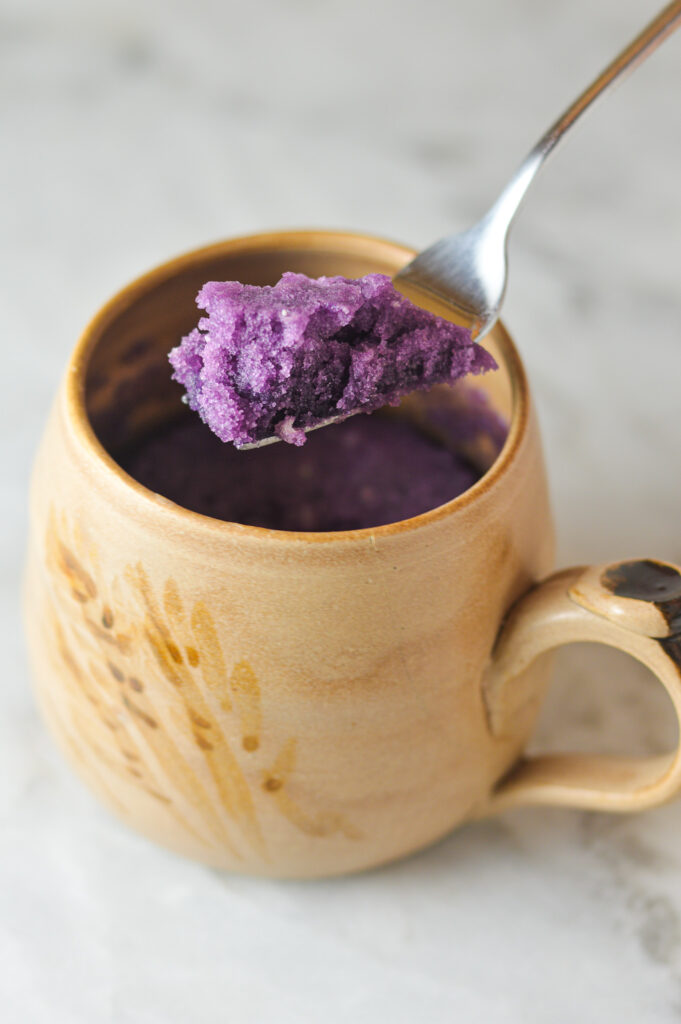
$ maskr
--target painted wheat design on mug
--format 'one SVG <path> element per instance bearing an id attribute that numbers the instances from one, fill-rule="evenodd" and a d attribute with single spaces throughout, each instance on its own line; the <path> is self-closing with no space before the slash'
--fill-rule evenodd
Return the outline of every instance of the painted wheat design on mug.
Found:
<path id="1" fill-rule="evenodd" d="M 152 813 L 168 814 L 205 851 L 228 849 L 237 860 L 257 858 L 266 864 L 269 858 L 258 805 L 263 800 L 293 828 L 311 837 L 323 837 L 339 833 L 350 839 L 359 838 L 359 833 L 343 816 L 326 807 L 304 808 L 293 796 L 299 742 L 292 735 L 274 752 L 264 738 L 266 718 L 258 676 L 249 658 L 227 659 L 208 605 L 203 599 L 186 604 L 173 577 L 166 580 L 161 593 L 156 595 L 142 563 L 128 566 L 121 576 L 106 582 L 99 570 L 97 552 L 74 527 L 52 509 L 46 539 L 49 602 L 50 656 L 59 663 L 66 681 L 66 700 L 54 701 L 45 695 L 73 757 L 86 766 L 109 801 L 123 813 L 121 782 L 145 793 Z"/>

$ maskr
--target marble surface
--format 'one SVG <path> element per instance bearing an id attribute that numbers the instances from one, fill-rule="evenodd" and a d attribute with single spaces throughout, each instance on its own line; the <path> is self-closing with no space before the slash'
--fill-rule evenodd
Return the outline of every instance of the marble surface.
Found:
<path id="1" fill-rule="evenodd" d="M 173 1024 L 177 1022 L 451 1022 L 678 1021 L 681 1015 L 681 802 L 632 819 L 550 810 L 521 811 L 465 828 L 416 858 L 364 876 L 312 884 L 267 882 L 219 875 L 154 848 L 107 816 L 62 763 L 34 710 L 25 661 L 18 600 L 30 461 L 67 355 L 85 321 L 114 290 L 138 273 L 178 251 L 234 234 L 287 226 L 331 226 L 384 234 L 419 246 L 473 221 L 544 126 L 657 8 L 655 0 L 515 0 L 426 0 L 408 6 L 385 0 L 268 0 L 258 3 L 162 0 L 2 0 L 0 7 L 0 201 L 4 387 L 1 611 L 3 663 L 0 726 L 0 1001 L 6 1021 L 36 1024 Z M 506 319 L 526 359 L 542 421 L 558 527 L 560 563 L 648 554 L 681 562 L 680 289 L 681 243 L 681 35 L 677 36 L 588 118 L 538 182 L 514 234 Z M 647 672 L 620 655 L 579 647 L 562 653 L 537 745 L 613 751 L 657 751 L 675 739 L 669 704 Z"/>

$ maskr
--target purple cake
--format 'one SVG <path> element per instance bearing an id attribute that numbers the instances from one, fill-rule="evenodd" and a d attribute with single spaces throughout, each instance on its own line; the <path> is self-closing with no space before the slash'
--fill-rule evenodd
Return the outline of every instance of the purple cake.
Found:
<path id="1" fill-rule="evenodd" d="M 197 417 L 188 415 L 158 430 L 118 457 L 123 469 L 148 488 L 188 509 L 219 519 L 277 530 L 330 531 L 370 528 L 406 519 L 446 503 L 476 483 L 481 470 L 455 451 L 437 442 L 398 416 L 379 413 L 354 418 L 311 434 L 303 450 L 279 443 L 251 451 L 240 451 L 219 441 Z"/>
<path id="2" fill-rule="evenodd" d="M 185 387 L 188 404 L 223 442 L 231 441 L 238 447 L 273 435 L 299 446 L 306 441 L 304 430 L 330 417 L 341 417 L 397 403 L 404 394 L 496 368 L 491 354 L 473 342 L 469 331 L 412 304 L 395 289 L 387 275 L 371 274 L 356 280 L 339 277 L 309 278 L 302 274 L 285 273 L 276 285 L 260 287 L 232 282 L 208 282 L 199 293 L 196 304 L 208 314 L 169 354 L 174 379 Z"/>

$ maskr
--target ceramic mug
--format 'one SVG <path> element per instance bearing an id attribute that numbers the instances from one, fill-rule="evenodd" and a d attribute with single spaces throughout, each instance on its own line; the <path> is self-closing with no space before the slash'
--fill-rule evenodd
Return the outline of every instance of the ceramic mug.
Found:
<path id="1" fill-rule="evenodd" d="M 32 489 L 25 618 L 40 707 L 62 750 L 103 802 L 136 829 L 165 846 L 225 869 L 282 876 L 322 876 L 368 868 L 426 846 L 461 822 L 527 803 L 630 811 L 666 802 L 681 786 L 681 756 L 641 759 L 573 755 L 524 757 L 542 699 L 553 647 L 570 641 L 599 641 L 626 651 L 653 669 L 681 715 L 681 569 L 651 560 L 566 570 L 546 578 L 553 565 L 553 535 L 539 435 L 520 358 L 501 323 L 486 340 L 501 368 L 480 380 L 494 407 L 511 422 L 506 443 L 491 467 L 473 487 L 449 503 L 408 520 L 372 529 L 331 533 L 280 532 L 214 520 L 179 507 L 127 477 L 109 453 L 175 413 L 180 389 L 170 382 L 165 354 L 196 321 L 195 294 L 209 278 L 271 283 L 285 270 L 356 277 L 373 270 L 393 274 L 414 254 L 404 247 L 374 238 L 330 232 L 287 232 L 232 240 L 182 256 L 132 283 L 99 311 L 76 346 L 37 457 Z"/>

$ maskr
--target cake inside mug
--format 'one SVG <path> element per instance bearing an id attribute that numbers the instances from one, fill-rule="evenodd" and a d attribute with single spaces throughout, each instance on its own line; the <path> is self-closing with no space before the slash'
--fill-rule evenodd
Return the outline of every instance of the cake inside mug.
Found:
<path id="1" fill-rule="evenodd" d="M 218 519 L 279 530 L 302 531 L 333 531 L 369 528 L 407 519 L 444 504 L 468 489 L 477 481 L 502 447 L 507 428 L 479 391 L 466 387 L 460 389 L 457 404 L 432 402 L 427 405 L 429 422 L 389 410 L 353 417 L 310 434 L 304 448 L 279 443 L 244 452 L 220 441 L 198 418 L 188 414 L 148 435 L 119 456 L 120 465 L 141 484 L 186 508 Z"/>

